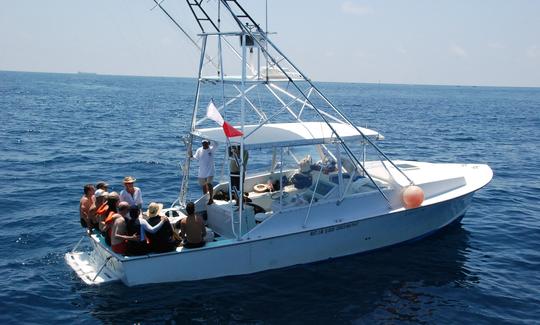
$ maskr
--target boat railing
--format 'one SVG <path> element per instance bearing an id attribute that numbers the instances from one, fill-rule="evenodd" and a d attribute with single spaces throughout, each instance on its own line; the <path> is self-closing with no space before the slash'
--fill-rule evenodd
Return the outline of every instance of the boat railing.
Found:
<path id="1" fill-rule="evenodd" d="M 88 233 L 85 233 L 85 234 L 81 236 L 81 237 L 74 247 L 72 248 L 71 253 L 74 253 L 77 249 L 84 238 L 88 237 Z"/>
<path id="2" fill-rule="evenodd" d="M 322 167 L 319 171 L 316 183 L 313 191 L 308 209 L 303 225 L 304 229 L 305 228 L 310 214 L 314 199 L 317 192 L 317 188 L 319 184 L 320 178 L 323 170 Z"/>

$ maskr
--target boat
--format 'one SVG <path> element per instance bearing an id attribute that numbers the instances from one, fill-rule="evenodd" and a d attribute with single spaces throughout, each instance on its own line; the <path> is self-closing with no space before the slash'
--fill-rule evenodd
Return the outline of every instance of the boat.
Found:
<path id="1" fill-rule="evenodd" d="M 199 43 L 178 23 L 160 2 L 155 1 L 156 5 L 196 46 L 200 54 L 192 117 L 184 140 L 186 152 L 182 170 L 182 184 L 178 199 L 163 211 L 173 224 L 186 215 L 185 207 L 190 198 L 194 198 L 196 213 L 205 218 L 209 234 L 203 247 L 197 248 L 178 247 L 175 251 L 137 256 L 125 256 L 114 253 L 99 232 L 94 232 L 80 239 L 88 238 L 92 250 L 78 250 L 80 241 L 65 257 L 66 262 L 85 283 L 90 285 L 121 281 L 128 286 L 181 281 L 190 281 L 248 274 L 369 252 L 423 238 L 461 220 L 471 203 L 474 193 L 489 183 L 493 175 L 489 166 L 484 164 L 434 163 L 391 159 L 378 147 L 384 136 L 377 131 L 359 126 L 331 101 L 303 71 L 274 44 L 267 29 L 263 29 L 237 0 L 219 0 L 216 7 L 208 8 L 215 3 L 192 0 L 186 3 L 201 31 Z M 213 185 L 214 203 L 209 205 L 209 194 L 202 195 L 200 188 L 192 186 L 196 164 L 191 158 L 192 148 L 203 139 L 207 139 L 218 145 L 216 181 Z M 229 181 L 231 158 L 239 167 L 239 189 Z M 234 136 L 224 132 L 224 124 L 238 132 Z M 239 147 L 240 155 L 231 154 L 230 147 Z"/>
<path id="2" fill-rule="evenodd" d="M 88 72 L 78 71 L 77 74 L 81 76 L 96 76 L 99 74 L 92 72 Z"/>

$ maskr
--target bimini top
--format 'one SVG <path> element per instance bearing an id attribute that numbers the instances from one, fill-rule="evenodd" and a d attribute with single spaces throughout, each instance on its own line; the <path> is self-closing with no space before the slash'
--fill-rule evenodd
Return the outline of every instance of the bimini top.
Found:
<path id="1" fill-rule="evenodd" d="M 257 125 L 244 125 L 244 132 L 245 137 L 244 146 L 247 148 L 282 147 L 289 146 L 297 146 L 315 144 L 330 143 L 336 139 L 330 127 L 324 122 L 297 122 L 295 123 L 269 123 L 261 126 Z M 362 135 L 358 133 L 354 127 L 343 123 L 330 123 L 334 129 L 344 141 L 348 141 L 361 139 Z M 222 128 L 207 128 L 205 129 L 198 129 L 193 132 L 194 137 L 195 136 L 222 143 L 226 142 L 226 138 Z M 385 139 L 382 135 L 373 130 L 359 127 L 362 133 L 371 139 L 378 140 Z M 240 137 L 230 138 L 230 143 L 240 143 Z"/>

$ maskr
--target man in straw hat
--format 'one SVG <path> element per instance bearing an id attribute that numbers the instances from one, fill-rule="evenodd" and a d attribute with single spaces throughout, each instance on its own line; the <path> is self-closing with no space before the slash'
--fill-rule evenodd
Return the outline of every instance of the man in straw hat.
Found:
<path id="1" fill-rule="evenodd" d="M 147 219 L 145 220 L 141 218 L 141 240 L 147 240 L 150 252 L 157 253 L 169 252 L 175 250 L 178 243 L 174 239 L 172 227 L 167 217 L 162 214 L 162 210 L 163 204 L 153 202 L 149 204 L 147 212 Z"/>
<path id="2" fill-rule="evenodd" d="M 155 202 L 151 202 L 148 206 L 146 213 L 146 219 L 141 216 L 139 218 L 141 238 L 141 242 L 145 240 L 148 233 L 153 234 L 157 232 L 162 227 L 164 222 L 169 220 L 162 214 L 162 210 L 163 204 L 159 204 Z M 154 221 L 155 220 L 156 222 L 149 223 L 150 220 Z"/>
<path id="3" fill-rule="evenodd" d="M 166 217 L 158 218 L 157 223 L 153 225 L 150 225 L 147 220 L 143 218 L 143 214 L 133 216 L 130 209 L 130 213 L 124 216 L 128 235 L 138 234 L 138 241 L 131 241 L 127 242 L 127 248 L 126 255 L 134 256 L 146 254 L 150 252 L 150 247 L 148 238 L 148 234 L 153 234 L 159 231 L 164 224 Z M 158 215 L 160 212 L 160 206 L 153 202 L 149 206 L 149 210 L 147 213 L 151 215 Z"/>
<path id="4" fill-rule="evenodd" d="M 125 189 L 121 191 L 120 196 L 120 201 L 124 201 L 129 203 L 131 209 L 130 211 L 130 215 L 135 218 L 138 217 L 143 204 L 142 195 L 141 190 L 137 187 L 133 186 L 137 179 L 131 176 L 126 176 L 123 180 L 123 182 Z"/>

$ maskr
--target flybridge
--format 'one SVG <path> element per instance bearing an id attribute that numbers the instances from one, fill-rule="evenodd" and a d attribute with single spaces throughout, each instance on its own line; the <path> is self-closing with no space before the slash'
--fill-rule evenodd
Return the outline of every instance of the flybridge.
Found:
<path id="1" fill-rule="evenodd" d="M 246 135 L 244 138 L 244 147 L 247 149 L 253 149 L 277 147 L 289 147 L 319 144 L 332 144 L 336 139 L 335 135 L 327 124 L 322 122 L 305 122 L 303 123 L 274 123 L 262 125 L 244 125 L 244 131 Z M 227 139 L 221 128 L 196 129 L 192 134 L 198 137 L 224 143 L 228 141 L 232 144 L 240 144 L 241 140 L 238 138 Z M 357 141 L 362 140 L 362 136 L 352 127 L 346 124 L 331 123 L 332 127 L 340 133 L 342 140 L 349 141 Z M 382 140 L 384 137 L 377 132 L 369 129 L 360 128 L 365 136 L 372 138 L 374 140 Z"/>
<path id="2" fill-rule="evenodd" d="M 209 102 L 214 101 L 223 117 L 242 132 L 244 136 L 231 141 L 241 146 L 241 152 L 248 148 L 259 148 L 273 146 L 339 143 L 348 157 L 372 182 L 384 198 L 388 199 L 363 166 L 368 150 L 408 178 L 371 140 L 381 138 L 377 132 L 359 127 L 354 123 L 320 91 L 318 87 L 274 44 L 269 35 L 236 0 L 222 0 L 215 2 L 204 2 L 200 0 L 186 0 L 187 4 L 200 29 L 199 42 L 187 33 L 159 2 L 155 3 L 192 42 L 200 51 L 198 80 L 189 136 L 186 140 L 187 153 L 192 152 L 193 136 L 212 139 L 230 144 L 231 140 L 219 135 L 219 129 L 214 130 L 205 113 Z M 179 199 L 181 205 L 185 203 L 191 160 L 186 158 L 183 168 L 182 190 Z M 352 150 L 345 140 L 357 140 L 365 147 L 361 150 Z M 269 142 L 268 137 L 280 140 Z M 309 131 L 315 124 L 317 131 Z"/>

